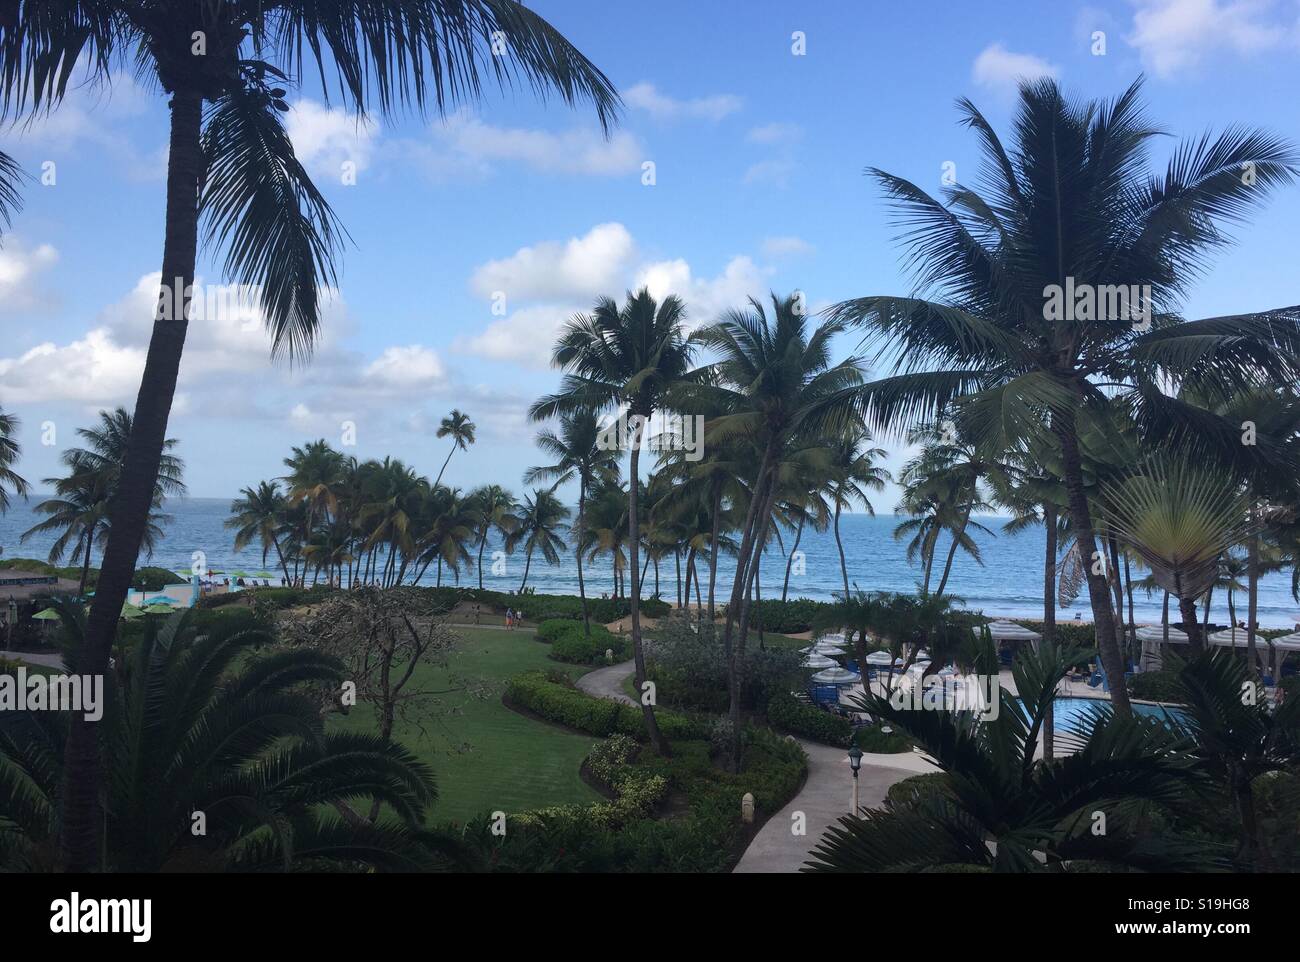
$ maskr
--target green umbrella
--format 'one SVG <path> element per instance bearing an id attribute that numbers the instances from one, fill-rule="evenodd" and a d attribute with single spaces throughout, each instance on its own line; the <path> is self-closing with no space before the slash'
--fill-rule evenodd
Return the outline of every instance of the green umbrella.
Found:
<path id="1" fill-rule="evenodd" d="M 136 606 L 127 603 L 122 606 L 121 618 L 131 619 L 140 617 L 144 615 L 144 611 Z"/>
<path id="2" fill-rule="evenodd" d="M 59 620 L 59 614 L 53 609 L 45 609 L 32 616 L 33 620 L 50 621 L 55 621 Z"/>
<path id="3" fill-rule="evenodd" d="M 247 571 L 238 570 L 231 573 L 231 577 L 253 577 Z"/>
<path id="4" fill-rule="evenodd" d="M 149 614 L 169 614 L 173 612 L 173 606 L 164 602 L 156 602 L 143 609 L 144 613 Z"/>
<path id="5" fill-rule="evenodd" d="M 277 576 L 272 573 L 264 571 L 255 574 L 254 577 L 265 579 L 269 580 Z"/>

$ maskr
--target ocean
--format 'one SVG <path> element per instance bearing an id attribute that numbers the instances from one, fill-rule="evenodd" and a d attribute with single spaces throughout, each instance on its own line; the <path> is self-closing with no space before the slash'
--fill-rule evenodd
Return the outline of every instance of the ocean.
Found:
<path id="1" fill-rule="evenodd" d="M 962 599 L 966 607 L 993 615 L 1042 618 L 1042 571 L 1045 532 L 1039 527 L 1012 536 L 1002 531 L 1003 518 L 977 518 L 992 534 L 974 532 L 983 558 L 983 566 L 959 551 L 946 592 Z M 194 551 L 204 551 L 210 569 L 276 572 L 274 552 L 263 562 L 260 546 L 234 551 L 232 533 L 222 524 L 229 515 L 229 499 L 189 498 L 169 501 L 165 510 L 172 518 L 154 555 L 140 564 L 189 569 Z M 841 529 L 851 584 L 866 590 L 915 591 L 922 576 L 920 566 L 907 562 L 905 542 L 895 540 L 892 533 L 899 519 L 891 515 L 856 515 L 842 516 Z M 804 554 L 802 572 L 796 564 L 790 579 L 789 596 L 828 600 L 843 586 L 833 533 L 805 530 L 799 549 Z M 29 557 L 45 559 L 54 536 L 38 536 L 20 544 L 20 535 L 39 519 L 30 511 L 38 496 L 25 503 L 19 499 L 0 520 L 0 558 Z M 1262 627 L 1289 627 L 1300 621 L 1300 605 L 1291 597 L 1289 574 L 1270 574 L 1260 581 L 1259 620 Z M 539 593 L 577 594 L 577 567 L 571 554 L 553 566 L 534 556 L 527 583 Z M 493 555 L 502 548 L 498 538 L 490 538 L 484 553 L 484 588 L 517 590 L 524 573 L 524 555 L 500 556 L 493 572 Z M 775 545 L 766 552 L 760 567 L 762 597 L 780 598 L 787 558 Z M 612 568 L 607 558 L 583 564 L 588 593 L 594 598 L 613 593 Z M 1161 595 L 1148 598 L 1140 590 L 1135 596 L 1137 622 L 1159 622 Z M 659 564 L 659 588 L 665 600 L 676 600 L 676 571 L 671 555 Z M 1074 604 L 1058 612 L 1059 619 L 1092 618 L 1085 591 Z M 1211 621 L 1228 623 L 1227 593 L 1221 590 L 1215 594 Z M 724 597 L 734 565 L 726 556 L 719 563 L 718 594 Z M 1246 593 L 1236 593 L 1237 619 L 1245 620 Z M 461 573 L 461 584 L 478 585 L 476 569 Z M 646 596 L 654 592 L 654 565 L 647 572 Z M 700 596 L 707 597 L 707 569 L 697 562 L 703 583 Z M 935 575 L 936 586 L 947 543 L 940 545 Z M 421 583 L 433 584 L 437 573 L 431 566 Z M 455 584 L 455 578 L 444 571 L 443 584 Z"/>

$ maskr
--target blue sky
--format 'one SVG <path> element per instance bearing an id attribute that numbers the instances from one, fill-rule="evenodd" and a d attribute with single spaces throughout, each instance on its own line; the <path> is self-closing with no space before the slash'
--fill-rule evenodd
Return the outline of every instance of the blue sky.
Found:
<path id="1" fill-rule="evenodd" d="M 591 112 L 508 92 L 442 120 L 386 119 L 361 128 L 309 83 L 294 92 L 290 123 L 296 146 L 352 235 L 315 361 L 301 370 L 273 364 L 254 316 L 220 317 L 193 322 L 172 423 L 194 496 L 229 496 L 242 486 L 278 474 L 290 446 L 318 436 L 339 442 L 343 421 L 355 422 L 358 457 L 396 455 L 434 476 L 447 450 L 433 435 L 439 417 L 455 405 L 479 424 L 479 443 L 453 459 L 445 480 L 464 487 L 493 480 L 520 489 L 519 474 L 535 460 L 525 406 L 557 381 L 545 365 L 555 328 L 596 296 L 642 284 L 686 297 L 693 322 L 705 322 L 750 294 L 802 289 L 815 309 L 845 297 L 908 290 L 880 197 L 861 171 L 879 165 L 937 191 L 944 162 L 954 162 L 959 180 L 975 180 L 974 140 L 956 124 L 955 97 L 970 95 L 1005 132 L 1016 75 L 1052 73 L 1076 96 L 1114 96 L 1143 72 L 1150 115 L 1172 133 L 1186 137 L 1234 123 L 1260 125 L 1300 141 L 1300 3 L 1295 0 L 1115 0 L 1105 3 L 663 2 L 652 6 L 572 0 L 533 3 L 611 77 L 628 103 L 622 125 L 603 140 Z M 23 474 L 33 481 L 55 472 L 58 453 L 100 407 L 133 404 L 150 323 L 161 245 L 166 106 L 123 75 L 110 90 L 78 90 L 49 122 L 0 134 L 0 144 L 37 177 L 52 160 L 55 184 L 28 184 L 25 208 L 0 250 L 0 405 L 22 418 Z M 1278 195 L 1195 288 L 1184 313 L 1204 316 L 1297 303 L 1294 228 L 1300 220 L 1300 188 Z M 205 256 L 200 280 L 221 283 L 216 263 Z M 1105 55 L 1093 55 L 1094 31 L 1105 32 Z M 654 162 L 654 186 L 642 184 L 644 162 Z M 805 36 L 805 54 L 791 52 L 796 30 Z M 355 184 L 343 184 L 344 164 L 355 165 Z M 54 445 L 41 445 L 46 423 L 54 425 Z M 876 506 L 892 509 L 892 490 Z"/>

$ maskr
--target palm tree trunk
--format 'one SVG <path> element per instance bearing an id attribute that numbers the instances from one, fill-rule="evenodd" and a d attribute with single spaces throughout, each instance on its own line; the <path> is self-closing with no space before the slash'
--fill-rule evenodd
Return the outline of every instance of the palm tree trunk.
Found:
<path id="1" fill-rule="evenodd" d="M 952 541 L 948 553 L 940 582 L 935 593 L 936 599 L 942 595 L 948 579 L 960 540 L 968 526 L 973 502 L 968 503 L 963 513 L 962 525 L 952 536 Z"/>
<path id="2" fill-rule="evenodd" d="M 1167 657 L 1169 653 L 1169 610 L 1170 594 L 1167 590 L 1163 592 L 1162 619 L 1162 635 L 1161 658 L 1161 666 L 1163 669 Z"/>
<path id="3" fill-rule="evenodd" d="M 201 148 L 202 96 L 182 89 L 172 96 L 161 295 L 174 305 L 171 286 L 180 284 L 185 310 L 182 317 L 166 320 L 156 314 L 133 418 L 133 427 L 116 494 L 110 506 L 111 529 L 77 667 L 78 674 L 105 675 L 120 611 L 130 586 L 151 507 L 186 334 L 189 298 L 194 277 L 198 227 L 198 186 L 203 167 Z M 74 872 L 93 871 L 100 866 L 102 763 L 96 726 L 74 711 L 64 759 L 62 846 L 63 869 Z"/>
<path id="4" fill-rule="evenodd" d="M 1248 610 L 1246 634 L 1247 638 L 1247 656 L 1252 678 L 1258 678 L 1257 663 L 1258 656 L 1256 630 L 1256 625 L 1258 610 L 1258 592 L 1260 552 L 1260 535 L 1255 531 L 1248 540 L 1247 574 L 1248 578 Z M 1274 679 L 1275 683 L 1280 683 L 1280 677 Z"/>
<path id="5" fill-rule="evenodd" d="M 84 559 L 79 584 L 79 595 L 85 595 L 89 569 L 92 558 L 92 553 L 96 524 L 92 523 L 88 528 L 85 535 L 86 541 Z"/>
<path id="6" fill-rule="evenodd" d="M 713 496 L 711 506 L 711 533 L 709 567 L 708 614 L 710 627 L 715 624 L 715 592 L 717 576 L 717 565 L 719 553 L 719 544 L 721 517 L 722 482 L 719 477 L 714 482 Z"/>
<path id="7" fill-rule="evenodd" d="M 846 559 L 841 537 L 839 524 L 841 511 L 841 505 L 837 496 L 833 523 L 835 539 L 839 557 L 844 589 L 844 598 L 847 602 L 849 596 L 849 581 L 847 572 Z"/>
<path id="8" fill-rule="evenodd" d="M 1043 506 L 1043 518 L 1046 531 L 1046 545 L 1044 575 L 1044 617 L 1042 638 L 1043 644 L 1054 645 L 1056 640 L 1056 561 L 1058 533 L 1057 528 L 1057 512 L 1055 504 L 1045 502 Z M 1048 703 L 1044 721 L 1044 757 L 1050 759 L 1054 757 L 1054 700 Z"/>
<path id="9" fill-rule="evenodd" d="M 1188 597 L 1180 597 L 1179 602 L 1180 613 L 1183 620 L 1184 630 L 1188 635 L 1190 653 L 1197 654 L 1204 652 L 1203 632 L 1196 615 L 1196 604 L 1195 599 Z"/>
<path id="10" fill-rule="evenodd" d="M 799 546 L 806 518 L 806 514 L 801 513 L 800 520 L 797 528 L 795 540 L 791 548 L 790 554 L 787 560 L 781 600 L 783 604 L 787 601 L 789 584 L 793 560 Z"/>
<path id="11" fill-rule="evenodd" d="M 631 634 L 635 669 L 635 680 L 638 693 L 645 692 L 646 668 L 641 635 L 640 608 L 640 578 L 638 565 L 639 539 L 638 497 L 639 481 L 639 457 L 644 421 L 638 419 L 631 442 L 628 509 L 629 517 L 629 548 L 632 583 L 630 593 Z M 640 700 L 648 737 L 653 750 L 660 755 L 670 755 L 670 749 L 658 726 L 653 705 L 647 704 L 643 695 Z"/>
<path id="12" fill-rule="evenodd" d="M 437 487 L 449 462 L 457 447 L 457 446 L 454 442 L 452 448 L 444 462 L 434 483 L 433 487 Z"/>
<path id="13" fill-rule="evenodd" d="M 1124 676 L 1124 665 L 1116 635 L 1107 579 L 1104 574 L 1095 570 L 1093 559 L 1097 557 L 1096 538 L 1085 488 L 1074 411 L 1069 410 L 1053 415 L 1053 426 L 1061 443 L 1067 497 L 1073 529 L 1084 562 L 1098 650 L 1116 712 L 1120 717 L 1131 717 L 1131 708 Z"/>
<path id="14" fill-rule="evenodd" d="M 580 598 L 585 636 L 590 638 L 590 621 L 585 590 L 582 555 L 585 526 L 585 502 L 587 483 L 585 474 L 581 474 L 578 510 L 577 517 L 577 543 L 576 558 Z M 480 588 L 481 586 L 481 547 L 480 549 Z"/>
<path id="15" fill-rule="evenodd" d="M 530 542 L 526 554 L 526 564 L 522 582 L 520 586 L 519 593 L 522 594 L 528 578 L 531 562 L 531 557 L 533 550 L 533 546 Z"/>

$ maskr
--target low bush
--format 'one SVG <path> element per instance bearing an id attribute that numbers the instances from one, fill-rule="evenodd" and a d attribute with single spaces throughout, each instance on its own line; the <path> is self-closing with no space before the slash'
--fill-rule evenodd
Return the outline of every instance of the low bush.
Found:
<path id="1" fill-rule="evenodd" d="M 569 632 L 574 625 L 581 627 L 581 623 L 567 618 L 554 618 L 545 620 L 538 625 L 536 631 L 537 640 L 547 643 L 551 643 Z"/>
<path id="2" fill-rule="evenodd" d="M 828 603 L 801 597 L 784 601 L 777 599 L 765 599 L 750 603 L 750 623 L 751 629 L 787 634 L 793 634 L 810 630 L 816 613 L 821 609 L 827 607 Z"/>
<path id="3" fill-rule="evenodd" d="M 1168 669 L 1164 670 L 1135 673 L 1128 681 L 1129 694 L 1132 698 L 1164 702 L 1181 700 L 1181 695 L 1176 673 Z"/>
<path id="4" fill-rule="evenodd" d="M 891 731 L 884 731 L 885 726 L 878 723 L 859 727 L 853 731 L 853 741 L 863 752 L 879 754 L 893 754 L 911 751 L 915 743 L 896 727 L 890 726 Z"/>
<path id="5" fill-rule="evenodd" d="M 908 777 L 890 786 L 887 792 L 886 799 L 889 804 L 895 806 L 906 806 L 913 805 L 929 796 L 950 794 L 949 777 L 945 772 L 933 772 Z"/>
<path id="6" fill-rule="evenodd" d="M 513 676 L 507 683 L 506 694 L 510 701 L 551 721 L 602 737 L 620 733 L 642 740 L 645 736 L 642 712 L 638 707 L 586 694 L 538 671 L 530 671 Z M 703 724 L 687 716 L 675 712 L 658 710 L 656 716 L 660 729 L 668 740 L 703 738 L 707 735 Z"/>
<path id="7" fill-rule="evenodd" d="M 720 640 L 706 630 L 698 635 L 684 623 L 662 623 L 647 651 L 647 675 L 654 679 L 660 703 L 692 710 L 722 712 L 728 708 L 728 668 Z M 775 694 L 788 691 L 799 683 L 799 654 L 787 649 L 761 649 L 755 647 L 747 649 L 741 660 L 741 708 L 760 711 Z"/>
<path id="8" fill-rule="evenodd" d="M 606 652 L 611 650 L 613 661 L 623 661 L 630 652 L 630 643 L 599 626 L 591 625 L 591 636 L 587 636 L 580 623 L 574 623 L 575 627 L 559 637 L 552 644 L 550 657 L 556 660 L 573 664 L 594 664 L 607 662 Z"/>
<path id="9" fill-rule="evenodd" d="M 148 591 L 157 591 L 167 585 L 181 583 L 189 580 L 168 569 L 146 566 L 135 570 L 131 583 L 133 588 Z"/>
<path id="10" fill-rule="evenodd" d="M 829 745 L 849 747 L 853 736 L 853 729 L 849 720 L 812 705 L 801 702 L 789 693 L 780 693 L 770 698 L 767 708 L 768 722 L 779 731 L 804 737 Z"/>

